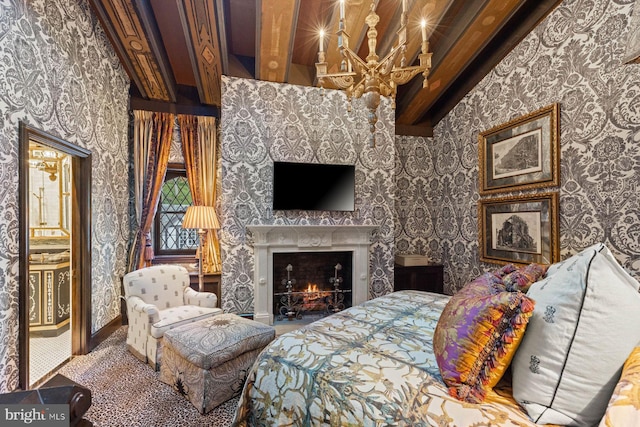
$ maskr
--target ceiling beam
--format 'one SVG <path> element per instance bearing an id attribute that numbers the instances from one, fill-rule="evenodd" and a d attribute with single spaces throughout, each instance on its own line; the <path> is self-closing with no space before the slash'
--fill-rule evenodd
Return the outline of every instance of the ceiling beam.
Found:
<path id="1" fill-rule="evenodd" d="M 222 63 L 216 16 L 215 2 L 203 0 L 177 0 L 181 24 L 183 29 L 196 81 L 200 103 L 221 106 L 221 89 Z"/>
<path id="2" fill-rule="evenodd" d="M 122 63 L 130 77 L 139 89 L 143 97 L 150 99 L 157 99 L 174 103 L 176 96 L 175 81 L 164 49 L 156 40 L 160 40 L 159 32 L 151 14 L 151 9 L 148 0 L 90 0 L 91 5 L 96 12 Z"/>
<path id="3" fill-rule="evenodd" d="M 447 47 L 438 51 L 438 60 L 429 78 L 430 84 L 429 88 L 414 91 L 413 96 L 398 116 L 396 122 L 402 124 L 429 123 L 434 126 L 493 68 L 558 4 L 559 0 L 488 0 L 467 28 L 460 29 L 460 36 L 452 43 L 453 37 L 449 37 L 445 43 Z"/>
<path id="4" fill-rule="evenodd" d="M 432 66 L 430 73 L 433 74 L 446 55 L 450 53 L 456 43 L 468 27 L 467 23 L 473 20 L 484 7 L 489 0 L 476 0 L 470 4 L 465 0 L 451 0 L 447 5 L 446 9 L 442 9 L 442 14 L 436 24 L 437 31 L 432 32 L 429 36 L 430 48 L 433 53 L 431 60 Z M 398 88 L 398 100 L 396 110 L 396 116 L 398 117 L 405 111 L 412 101 L 415 96 L 422 90 L 423 80 L 415 78 L 407 84 Z"/>
<path id="5" fill-rule="evenodd" d="M 447 88 L 454 82 L 462 68 L 479 54 L 488 40 L 493 37 L 498 30 L 517 9 L 522 0 L 489 0 L 481 11 L 476 15 L 462 35 L 455 43 L 439 64 L 433 68 L 429 76 L 429 87 L 418 90 L 409 104 L 396 120 L 399 124 L 415 124 Z"/>
<path id="6" fill-rule="evenodd" d="M 256 65 L 257 79 L 261 80 L 281 83 L 287 81 L 293 50 L 293 45 L 299 9 L 299 0 L 261 0 L 258 5 L 261 12 L 257 18 L 257 34 L 259 38 L 256 44 Z"/>
<path id="7" fill-rule="evenodd" d="M 432 105 L 428 111 L 419 120 L 436 124 L 464 98 L 473 88 L 478 83 L 514 48 L 563 0 L 527 0 L 518 10 L 505 26 L 493 37 L 471 64 L 461 72 L 458 79 Z"/>
<path id="8" fill-rule="evenodd" d="M 433 137 L 433 128 L 427 124 L 419 125 L 408 125 L 396 124 L 395 129 L 395 135 L 402 136 L 408 136 L 429 137 Z"/>
<path id="9" fill-rule="evenodd" d="M 226 22 L 230 22 L 229 13 L 231 12 L 225 9 L 223 0 L 219 0 L 216 2 L 217 12 L 217 23 L 219 31 L 218 32 L 220 38 L 219 42 L 222 63 L 221 66 L 222 74 L 229 74 L 230 65 L 229 62 L 229 48 L 228 44 Z"/>

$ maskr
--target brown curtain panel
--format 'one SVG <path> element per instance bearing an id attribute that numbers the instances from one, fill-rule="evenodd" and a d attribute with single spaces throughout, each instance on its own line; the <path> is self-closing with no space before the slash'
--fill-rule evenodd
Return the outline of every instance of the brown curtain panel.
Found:
<path id="1" fill-rule="evenodd" d="M 150 233 L 168 163 L 175 118 L 175 114 L 140 111 L 135 110 L 134 115 L 134 195 L 138 228 L 133 242 L 129 260 L 129 271 L 151 265 L 154 256 Z"/>
<path id="2" fill-rule="evenodd" d="M 194 205 L 216 206 L 217 170 L 218 153 L 217 146 L 217 128 L 215 118 L 199 116 L 178 115 L 186 171 Z M 217 230 L 207 230 L 203 243 L 203 271 L 207 273 L 216 273 L 221 271 L 221 262 L 219 242 Z"/>

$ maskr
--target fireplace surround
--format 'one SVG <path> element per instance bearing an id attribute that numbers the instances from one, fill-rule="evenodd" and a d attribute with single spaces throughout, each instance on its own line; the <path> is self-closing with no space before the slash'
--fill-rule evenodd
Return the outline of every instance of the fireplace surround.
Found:
<path id="1" fill-rule="evenodd" d="M 353 253 L 352 272 L 352 304 L 357 305 L 369 299 L 369 261 L 372 232 L 379 227 L 364 225 L 247 225 L 247 230 L 253 235 L 254 259 L 254 319 L 267 324 L 273 324 L 273 286 L 274 282 L 273 271 L 273 254 L 284 252 L 312 252 L 349 251 Z"/>

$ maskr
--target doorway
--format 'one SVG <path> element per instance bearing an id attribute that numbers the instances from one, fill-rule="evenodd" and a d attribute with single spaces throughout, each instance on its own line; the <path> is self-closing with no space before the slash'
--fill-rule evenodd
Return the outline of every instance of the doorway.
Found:
<path id="1" fill-rule="evenodd" d="M 89 151 L 20 122 L 20 166 L 19 189 L 20 218 L 19 279 L 19 358 L 20 388 L 26 390 L 37 386 L 74 355 L 87 353 L 90 336 L 91 300 L 90 213 L 91 155 Z"/>

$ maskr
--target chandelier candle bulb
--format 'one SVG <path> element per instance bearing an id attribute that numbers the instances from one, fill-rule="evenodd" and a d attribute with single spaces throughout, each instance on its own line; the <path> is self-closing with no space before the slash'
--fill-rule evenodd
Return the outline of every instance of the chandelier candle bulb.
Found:
<path id="1" fill-rule="evenodd" d="M 421 23 L 422 41 L 425 42 L 427 41 L 427 35 L 426 20 L 424 19 L 422 19 Z"/>
<path id="2" fill-rule="evenodd" d="M 325 51 L 324 50 L 324 34 L 325 36 L 324 30 L 320 30 L 319 50 L 321 52 Z M 423 33 L 424 35 L 424 32 Z"/>
<path id="3" fill-rule="evenodd" d="M 340 19 L 343 20 L 344 20 L 345 16 L 345 0 L 340 0 Z"/>

